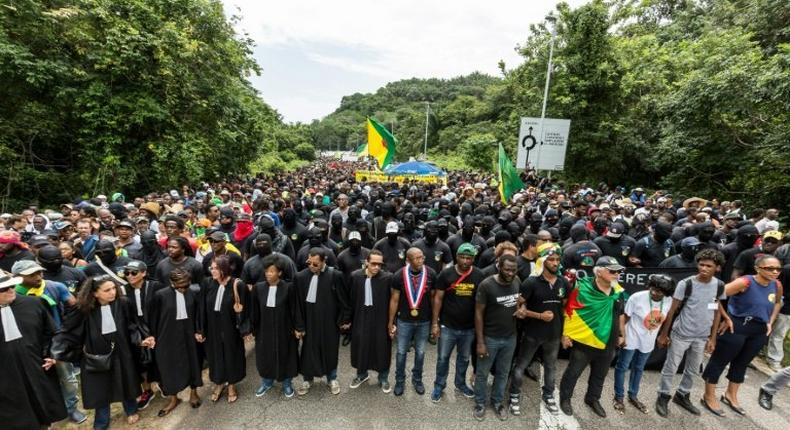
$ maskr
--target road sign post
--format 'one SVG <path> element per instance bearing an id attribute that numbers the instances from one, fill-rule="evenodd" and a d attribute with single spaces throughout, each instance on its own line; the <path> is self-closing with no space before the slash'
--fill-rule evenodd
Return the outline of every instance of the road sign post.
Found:
<path id="1" fill-rule="evenodd" d="M 541 130 L 541 118 L 531 118 L 525 117 L 521 119 L 516 166 L 518 168 L 525 169 L 529 166 L 538 170 L 564 170 L 565 157 L 570 127 L 570 120 L 545 118 L 542 122 L 543 126 Z"/>

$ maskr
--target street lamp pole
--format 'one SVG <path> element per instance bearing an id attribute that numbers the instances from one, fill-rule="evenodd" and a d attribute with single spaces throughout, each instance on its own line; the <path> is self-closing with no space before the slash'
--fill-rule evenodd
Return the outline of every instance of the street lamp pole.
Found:
<path id="1" fill-rule="evenodd" d="M 539 132 L 540 142 L 536 158 L 535 170 L 537 172 L 540 165 L 540 158 L 544 141 L 544 123 L 546 112 L 548 95 L 552 70 L 553 52 L 556 34 L 556 18 L 550 13 L 546 18 L 547 22 L 552 25 L 549 56 L 547 68 L 545 86 L 539 128 Z"/>
<path id="2" fill-rule="evenodd" d="M 425 125 L 424 142 L 424 146 L 423 159 L 427 161 L 427 144 L 428 132 L 429 110 L 429 102 L 427 101 L 425 102 L 426 106 L 426 116 Z"/>

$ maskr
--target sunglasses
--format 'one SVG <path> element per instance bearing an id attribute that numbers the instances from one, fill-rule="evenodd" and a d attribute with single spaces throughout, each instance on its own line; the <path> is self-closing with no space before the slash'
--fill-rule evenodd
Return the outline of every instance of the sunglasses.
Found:
<path id="1" fill-rule="evenodd" d="M 758 267 L 759 269 L 771 272 L 781 272 L 782 268 L 780 267 Z"/>
<path id="2" fill-rule="evenodd" d="M 0 288 L 0 293 L 4 293 L 14 288 L 14 286 L 6 286 L 8 287 L 4 287 Z"/>
<path id="3" fill-rule="evenodd" d="M 607 269 L 609 273 L 615 275 L 613 274 L 618 274 L 618 275 L 622 273 L 624 271 L 620 270 L 617 270 Z"/>
<path id="4" fill-rule="evenodd" d="M 137 276 L 140 272 L 138 271 L 130 270 L 128 271 L 124 271 L 124 275 L 127 276 Z"/>

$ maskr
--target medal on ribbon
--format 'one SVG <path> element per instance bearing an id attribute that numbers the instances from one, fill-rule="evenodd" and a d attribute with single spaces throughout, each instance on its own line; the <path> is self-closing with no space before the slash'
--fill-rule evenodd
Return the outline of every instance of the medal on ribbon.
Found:
<path id="1" fill-rule="evenodd" d="M 411 275 L 410 274 L 410 265 L 406 265 L 402 270 L 403 283 L 408 303 L 411 310 L 409 314 L 413 317 L 417 317 L 419 314 L 419 306 L 427 288 L 427 271 L 424 265 L 420 275 L 418 288 L 415 292 Z"/>

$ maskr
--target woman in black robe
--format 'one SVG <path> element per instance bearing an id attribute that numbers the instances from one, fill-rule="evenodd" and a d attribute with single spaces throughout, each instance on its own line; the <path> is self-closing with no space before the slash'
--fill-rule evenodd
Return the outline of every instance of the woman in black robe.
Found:
<path id="1" fill-rule="evenodd" d="M 134 311 L 133 304 L 129 302 L 109 275 L 99 275 L 87 279 L 82 286 L 79 293 L 76 311 L 68 313 L 57 339 L 64 338 L 63 344 L 69 345 L 71 351 L 84 351 L 80 362 L 82 370 L 81 381 L 82 400 L 85 408 L 95 410 L 93 429 L 104 429 L 110 426 L 110 403 L 122 402 L 128 424 L 135 424 L 139 419 L 137 412 L 137 398 L 141 392 L 136 360 L 137 346 L 152 347 L 154 340 L 148 336 L 148 330 L 138 319 Z M 110 355 L 109 370 L 91 370 L 86 354 Z"/>
<path id="2" fill-rule="evenodd" d="M 392 341 L 387 330 L 390 295 L 389 281 L 391 275 L 382 269 L 383 257 L 380 251 L 374 250 L 368 255 L 365 269 L 358 270 L 352 273 L 349 288 L 349 299 L 351 307 L 351 364 L 358 372 L 350 386 L 355 389 L 369 378 L 368 370 L 374 370 L 378 372 L 379 385 L 386 394 L 390 391 L 388 380 L 391 358 Z M 370 284 L 370 300 L 366 302 L 366 284 L 369 278 Z"/>
<path id="3" fill-rule="evenodd" d="M 255 338 L 256 366 L 261 377 L 261 385 L 256 391 L 256 396 L 261 397 L 272 388 L 275 380 L 283 382 L 283 392 L 288 399 L 293 396 L 292 378 L 298 374 L 298 340 L 304 335 L 304 326 L 296 291 L 292 284 L 284 282 L 280 278 L 284 269 L 284 262 L 276 255 L 269 255 L 263 261 L 265 281 L 257 283 L 252 289 L 250 307 L 253 333 Z"/>
<path id="4" fill-rule="evenodd" d="M 245 328 L 247 294 L 248 290 L 245 284 L 238 279 L 231 276 L 232 269 L 228 255 L 218 255 L 212 262 L 210 266 L 211 277 L 201 291 L 202 312 L 199 321 L 199 332 L 205 339 L 204 346 L 209 365 L 209 376 L 215 387 L 211 396 L 212 402 L 219 401 L 227 384 L 228 402 L 233 404 L 238 397 L 235 385 L 246 377 L 246 362 L 243 336 L 249 334 L 249 329 Z M 248 332 L 241 334 L 240 329 Z"/>
<path id="5" fill-rule="evenodd" d="M 203 337 L 197 331 L 197 317 L 200 313 L 198 294 L 190 289 L 191 277 L 189 272 L 181 268 L 176 268 L 170 272 L 169 278 L 172 288 L 163 288 L 155 292 L 151 306 L 151 311 L 148 317 L 152 336 L 156 339 L 155 358 L 160 376 L 160 387 L 164 395 L 170 397 L 168 405 L 157 414 L 161 417 L 168 415 L 180 402 L 176 394 L 190 386 L 190 405 L 194 408 L 198 408 L 201 402 L 196 389 L 202 385 L 202 368 L 198 354 L 198 342 L 203 342 Z"/>
<path id="6" fill-rule="evenodd" d="M 52 423 L 65 419 L 67 415 L 54 365 L 55 361 L 50 356 L 50 344 L 55 331 L 54 323 L 47 308 L 39 298 L 17 295 L 13 288 L 20 280 L 3 274 L 0 278 L 0 313 L 5 314 L 0 322 L 0 359 L 3 369 L 0 374 L 0 427 L 8 429 L 35 429 L 48 426 Z"/>

